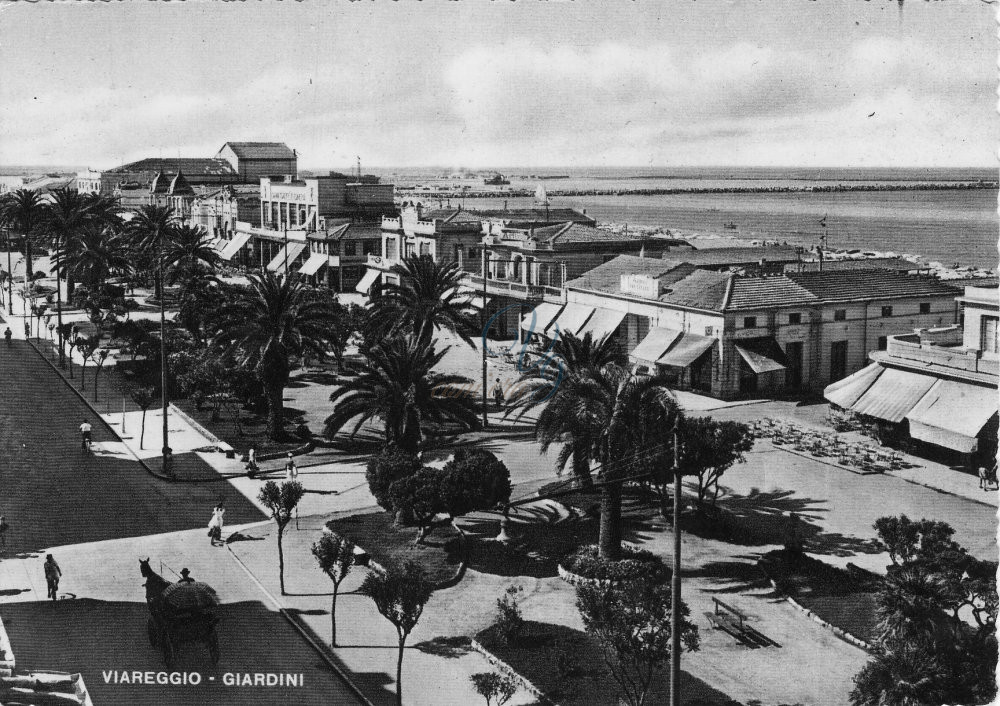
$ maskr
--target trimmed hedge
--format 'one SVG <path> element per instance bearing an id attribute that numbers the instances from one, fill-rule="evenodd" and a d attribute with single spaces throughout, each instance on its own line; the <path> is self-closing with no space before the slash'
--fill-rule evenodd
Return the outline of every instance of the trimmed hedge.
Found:
<path id="1" fill-rule="evenodd" d="M 655 582 L 666 581 L 670 575 L 670 571 L 661 558 L 646 550 L 640 550 L 622 546 L 622 559 L 615 561 L 609 561 L 598 556 L 598 549 L 596 545 L 586 545 L 566 557 L 560 564 L 568 571 L 585 578 L 602 581 L 624 581 L 639 578 L 646 578 Z"/>

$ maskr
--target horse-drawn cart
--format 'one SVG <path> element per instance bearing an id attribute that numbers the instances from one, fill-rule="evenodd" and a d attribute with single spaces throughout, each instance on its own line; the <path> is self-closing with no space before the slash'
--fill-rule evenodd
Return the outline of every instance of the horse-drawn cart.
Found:
<path id="1" fill-rule="evenodd" d="M 216 629 L 219 619 L 215 611 L 220 601 L 213 588 L 207 584 L 191 580 L 169 583 L 150 569 L 147 561 L 141 563 L 143 574 L 146 578 L 146 595 L 150 616 L 147 622 L 147 630 L 150 643 L 162 651 L 165 663 L 169 666 L 173 661 L 178 647 L 184 643 L 199 642 L 206 644 L 213 664 L 218 663 L 221 654 Z"/>

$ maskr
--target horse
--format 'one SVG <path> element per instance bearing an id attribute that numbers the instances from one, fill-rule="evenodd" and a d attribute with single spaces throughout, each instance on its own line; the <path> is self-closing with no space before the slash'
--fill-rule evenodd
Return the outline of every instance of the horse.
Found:
<path id="1" fill-rule="evenodd" d="M 140 570 L 141 575 L 146 578 L 145 585 L 147 603 L 151 603 L 158 598 L 171 583 L 155 572 L 150 566 L 150 559 L 148 558 L 139 560 Z"/>

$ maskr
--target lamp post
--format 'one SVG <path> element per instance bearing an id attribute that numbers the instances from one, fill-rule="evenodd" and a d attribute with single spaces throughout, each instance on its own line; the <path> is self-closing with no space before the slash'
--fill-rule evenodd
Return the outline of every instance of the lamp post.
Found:
<path id="1" fill-rule="evenodd" d="M 483 328 L 482 337 L 482 424 L 484 429 L 488 428 L 488 417 L 487 406 L 488 402 L 487 387 L 488 382 L 487 378 L 488 372 L 487 367 L 487 350 L 486 309 L 485 305 L 487 290 L 487 281 L 488 267 L 490 260 L 486 249 L 484 247 L 483 252 L 483 286 L 482 290 L 483 302 L 483 306 L 481 312 L 481 319 Z"/>
<path id="2" fill-rule="evenodd" d="M 13 274 L 11 260 L 10 229 L 9 227 L 5 229 L 6 233 L 6 237 L 8 269 L 8 314 L 13 316 L 12 297 L 12 290 Z"/>
<path id="3" fill-rule="evenodd" d="M 670 678 L 670 706 L 680 706 L 680 673 L 681 629 L 680 622 L 681 578 L 680 574 L 681 534 L 680 522 L 681 508 L 681 470 L 679 462 L 679 437 L 680 419 L 678 415 L 675 419 L 673 430 L 673 457 L 674 479 L 673 516 L 673 551 L 671 593 L 671 655 Z"/>
<path id="4" fill-rule="evenodd" d="M 171 450 L 169 446 L 168 413 L 168 399 L 167 348 L 165 338 L 165 286 L 163 264 L 163 240 L 164 234 L 161 229 L 158 240 L 159 254 L 157 267 L 160 284 L 160 336 L 161 376 L 162 422 L 162 450 L 163 468 L 166 473 L 170 474 Z"/>

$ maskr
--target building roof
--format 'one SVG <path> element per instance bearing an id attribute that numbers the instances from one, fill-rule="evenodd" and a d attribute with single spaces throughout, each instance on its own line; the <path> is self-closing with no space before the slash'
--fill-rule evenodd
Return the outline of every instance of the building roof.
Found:
<path id="1" fill-rule="evenodd" d="M 220 152 L 228 146 L 239 159 L 270 160 L 287 160 L 296 158 L 295 152 L 285 144 L 280 142 L 227 142 L 220 148 Z"/>
<path id="2" fill-rule="evenodd" d="M 686 276 L 671 284 L 667 282 L 667 291 L 660 295 L 659 300 L 671 304 L 713 311 L 720 311 L 725 303 L 726 294 L 732 280 L 737 278 L 730 273 L 726 273 L 695 269 Z"/>
<path id="3" fill-rule="evenodd" d="M 112 174 L 134 172 L 163 172 L 167 174 L 175 174 L 182 170 L 189 175 L 200 176 L 222 176 L 235 175 L 232 165 L 225 160 L 217 158 L 148 158 L 107 170 L 107 172 Z"/>
<path id="4" fill-rule="evenodd" d="M 327 224 L 327 230 L 307 234 L 307 239 L 314 240 L 332 241 L 355 240 L 380 239 L 382 232 L 380 225 L 375 223 L 341 222 L 343 223 Z"/>
<path id="5" fill-rule="evenodd" d="M 786 246 L 770 246 L 768 247 L 729 247 L 682 251 L 671 251 L 669 257 L 700 266 L 716 266 L 756 264 L 762 260 L 769 262 L 796 262 L 799 256 L 794 247 Z"/>
<path id="6" fill-rule="evenodd" d="M 965 287 L 970 286 L 988 288 L 998 288 L 1000 285 L 1000 279 L 995 275 L 990 277 L 977 277 L 941 280 L 941 283 L 951 288 L 963 291 Z"/>
<path id="7" fill-rule="evenodd" d="M 570 221 L 554 225 L 549 225 L 531 229 L 533 237 L 536 241 L 545 242 L 551 245 L 560 245 L 627 242 L 638 244 L 642 241 L 653 241 L 649 236 L 639 233 L 614 232 L 596 228 L 587 224 Z"/>
<path id="8" fill-rule="evenodd" d="M 836 260 L 825 260 L 822 266 L 822 271 L 833 271 L 875 269 L 895 270 L 904 272 L 924 269 L 928 269 L 928 265 L 923 265 L 898 257 L 886 257 L 884 258 L 867 258 Z M 820 271 L 820 263 L 816 261 L 805 261 L 797 263 L 790 263 L 785 266 L 785 272 L 803 272 Z"/>
<path id="9" fill-rule="evenodd" d="M 808 304 L 818 301 L 819 297 L 784 275 L 772 277 L 734 277 L 731 293 L 725 308 L 730 310 L 757 309 Z"/>
<path id="10" fill-rule="evenodd" d="M 570 222 L 588 224 L 596 223 L 595 219 L 574 209 L 562 208 L 532 208 L 530 209 L 479 209 L 468 211 L 481 217 L 485 220 L 501 221 L 509 225 L 522 224 L 526 227 L 532 224 L 549 224 Z"/>
<path id="11" fill-rule="evenodd" d="M 588 271 L 579 277 L 568 282 L 567 286 L 571 288 L 614 293 L 620 293 L 621 276 L 635 274 L 645 275 L 659 280 L 666 285 L 694 271 L 694 266 L 675 261 L 657 258 L 643 258 L 627 255 L 621 255 Z"/>

